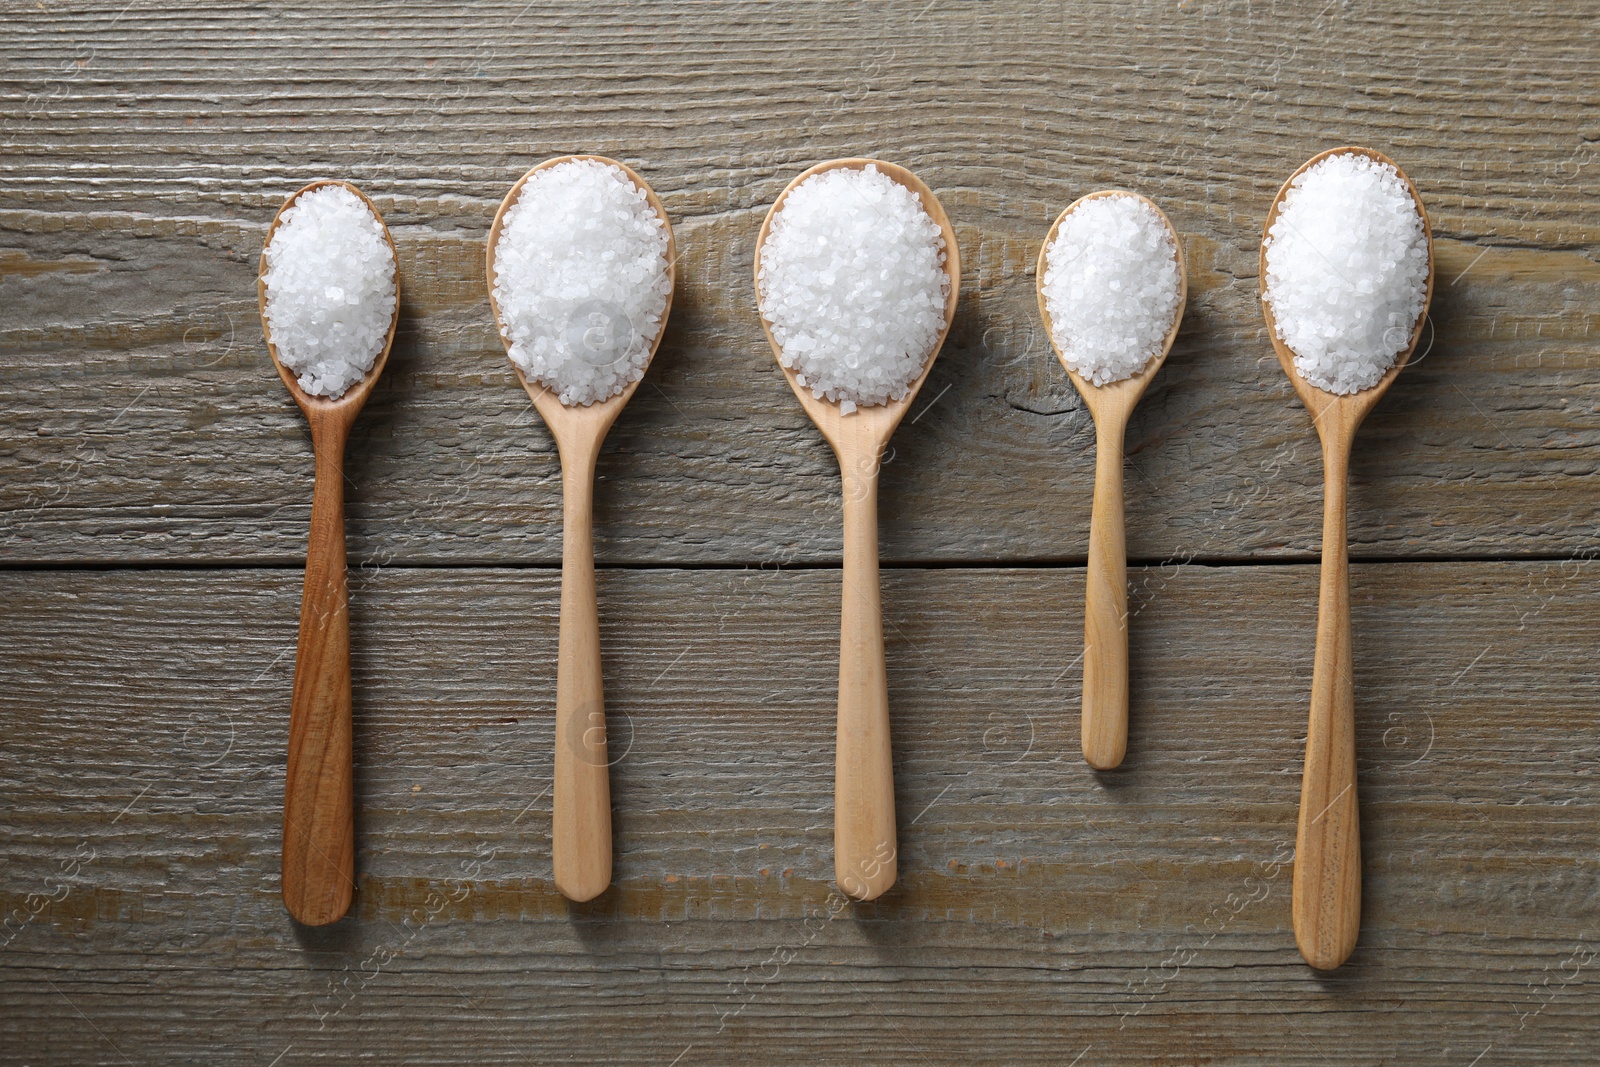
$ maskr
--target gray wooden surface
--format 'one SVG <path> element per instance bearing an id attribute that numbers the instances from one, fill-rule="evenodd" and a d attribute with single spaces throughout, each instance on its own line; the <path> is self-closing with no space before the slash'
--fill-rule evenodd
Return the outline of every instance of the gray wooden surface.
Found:
<path id="1" fill-rule="evenodd" d="M 25 1064 L 574 1063 L 597 1064 L 1537 1064 L 1599 1062 L 1600 782 L 1596 782 L 1600 318 L 1600 5 L 1497 3 L 1398 9 L 1349 3 L 437 4 L 403 12 L 384 4 L 0 3 L 0 742 L 0 1062 Z M 829 891 L 839 528 L 837 470 L 774 368 L 751 304 L 751 244 L 768 203 L 795 173 L 822 159 L 864 153 L 907 164 L 935 189 L 958 227 L 966 270 L 956 326 L 883 475 L 882 528 L 903 883 L 880 903 L 846 906 Z M 1429 347 L 1368 420 L 1354 455 L 1351 524 L 1366 897 L 1361 945 L 1349 966 L 1319 977 L 1294 952 L 1288 896 L 1314 621 L 1321 492 L 1317 443 L 1264 338 L 1254 295 L 1259 223 L 1281 180 L 1316 150 L 1365 143 L 1398 159 L 1425 194 L 1439 245 Z M 682 255 L 673 317 L 657 360 L 601 457 L 596 529 L 617 825 L 617 887 L 591 905 L 568 906 L 549 884 L 548 839 L 560 490 L 552 443 L 508 371 L 482 292 L 482 238 L 503 191 L 534 162 L 572 150 L 622 157 L 650 180 L 672 214 Z M 405 300 L 396 351 L 349 447 L 361 891 L 351 918 L 328 930 L 295 929 L 277 901 L 277 831 L 311 466 L 308 436 L 262 348 L 252 280 L 265 226 L 287 193 L 318 176 L 355 180 L 383 209 L 399 244 Z M 1082 583 L 1093 461 L 1091 425 L 1037 328 L 1031 265 L 1049 220 L 1079 194 L 1113 185 L 1152 195 L 1183 232 L 1193 275 L 1185 328 L 1128 435 L 1134 722 L 1127 766 L 1098 776 L 1076 756 Z"/>

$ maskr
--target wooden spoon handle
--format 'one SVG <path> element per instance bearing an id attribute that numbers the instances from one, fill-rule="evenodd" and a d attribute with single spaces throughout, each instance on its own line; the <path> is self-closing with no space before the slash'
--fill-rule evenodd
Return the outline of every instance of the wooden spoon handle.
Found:
<path id="1" fill-rule="evenodd" d="M 1085 647 L 1083 674 L 1082 751 L 1089 765 L 1100 770 L 1116 768 L 1126 753 L 1128 718 L 1128 637 L 1127 582 L 1123 482 L 1123 426 L 1097 422 L 1097 459 L 1086 582 Z"/>
<path id="2" fill-rule="evenodd" d="M 564 532 L 557 684 L 553 801 L 552 860 L 555 886 L 573 901 L 588 901 L 606 890 L 612 875 L 612 838 L 608 759 L 592 536 L 592 503 L 596 453 L 588 451 L 569 460 L 563 454 Z"/>
<path id="3" fill-rule="evenodd" d="M 1293 919 L 1297 943 L 1306 961 L 1318 969 L 1333 969 L 1344 962 L 1356 946 L 1360 923 L 1360 849 L 1354 733 L 1353 678 L 1347 554 L 1346 499 L 1348 446 L 1348 442 L 1325 448 L 1325 504 L 1317 639 L 1293 883 Z"/>
<path id="4" fill-rule="evenodd" d="M 289 913 L 302 924 L 319 925 L 334 922 L 348 911 L 354 886 L 351 692 L 349 618 L 343 495 L 343 456 L 346 434 L 335 424 L 313 422 L 315 481 L 291 709 L 282 848 L 282 895 Z"/>
<path id="5" fill-rule="evenodd" d="M 838 887 L 854 899 L 873 900 L 894 884 L 897 876 L 896 830 L 888 700 L 879 579 L 877 531 L 878 457 L 873 455 L 842 464 L 844 477 L 841 641 L 836 752 L 835 817 L 835 870 Z"/>

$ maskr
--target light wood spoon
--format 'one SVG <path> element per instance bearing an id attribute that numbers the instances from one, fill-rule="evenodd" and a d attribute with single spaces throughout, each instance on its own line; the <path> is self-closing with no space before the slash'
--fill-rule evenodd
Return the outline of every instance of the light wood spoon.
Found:
<path id="1" fill-rule="evenodd" d="M 1292 893 L 1293 924 L 1298 947 L 1309 965 L 1323 970 L 1339 967 L 1355 948 L 1360 927 L 1361 866 L 1357 794 L 1351 632 L 1348 579 L 1346 494 L 1350 453 L 1356 430 L 1406 364 L 1421 335 L 1433 289 L 1433 250 L 1429 218 L 1415 186 L 1391 160 L 1374 150 L 1343 146 L 1313 156 L 1284 183 L 1267 214 L 1259 260 L 1259 285 L 1264 298 L 1267 278 L 1266 240 L 1296 176 L 1331 155 L 1360 154 L 1396 168 L 1418 209 L 1428 243 L 1428 277 L 1423 309 L 1393 367 L 1372 388 L 1342 396 L 1309 384 L 1295 368 L 1293 351 L 1280 340 L 1270 305 L 1262 299 L 1262 311 L 1277 357 L 1319 433 L 1325 474 L 1320 592 L 1306 757 L 1304 767 Z"/>
<path id="2" fill-rule="evenodd" d="M 780 366 L 800 404 L 835 452 L 843 479 L 843 536 L 841 638 L 836 749 L 835 822 L 835 876 L 839 888 L 854 899 L 872 900 L 887 890 L 897 878 L 897 846 L 887 687 L 878 567 L 877 490 L 880 467 L 887 443 L 925 381 L 953 320 L 960 284 L 960 255 L 954 231 L 935 194 L 908 170 L 883 161 L 849 157 L 820 164 L 795 177 L 770 209 L 758 235 L 755 259 L 756 287 L 760 291 L 761 253 L 774 219 L 791 190 L 815 174 L 836 169 L 862 169 L 873 163 L 880 172 L 919 195 L 922 206 L 943 232 L 949 289 L 944 324 L 921 373 L 903 399 L 842 414 L 837 402 L 815 398 L 791 369 Z M 776 356 L 782 352 L 764 315 L 761 322 Z"/>
<path id="3" fill-rule="evenodd" d="M 399 317 L 399 279 L 396 273 L 395 310 L 384 345 L 369 373 L 337 399 L 311 395 L 300 387 L 296 374 L 280 362 L 266 314 L 266 245 L 270 245 L 284 212 L 302 195 L 325 186 L 340 184 L 362 199 L 377 218 L 393 255 L 393 241 L 378 211 L 359 190 L 345 182 L 319 181 L 302 188 L 285 202 L 268 231 L 258 271 L 258 295 L 268 350 L 278 373 L 310 425 L 314 452 L 314 489 L 292 697 L 283 827 L 281 893 L 289 914 L 302 924 L 321 925 L 336 921 L 348 911 L 354 888 L 354 839 L 349 615 L 344 518 L 344 453 L 350 429 L 385 366 Z"/>
<path id="4" fill-rule="evenodd" d="M 565 406 L 549 388 L 528 379 L 513 361 L 512 367 L 556 442 L 560 456 L 563 490 L 563 554 L 557 679 L 552 828 L 552 862 L 555 885 L 569 900 L 587 901 L 607 890 L 612 874 L 612 839 L 608 760 L 593 550 L 593 486 L 598 454 L 606 434 L 640 383 L 631 381 L 617 395 L 590 405 Z M 620 168 L 645 196 L 666 227 L 668 280 L 675 285 L 675 242 L 665 209 L 649 185 L 626 165 L 601 156 L 570 155 L 547 160 L 524 175 L 505 196 L 489 231 L 486 255 L 487 282 L 496 325 L 509 348 L 494 291 L 496 282 L 495 256 L 505 213 L 518 200 L 524 184 L 536 172 L 573 160 L 590 160 Z M 671 290 L 648 359 L 653 360 L 671 311 Z"/>
<path id="5" fill-rule="evenodd" d="M 1149 199 L 1121 190 L 1105 190 L 1086 195 L 1069 206 L 1054 222 L 1040 251 L 1036 268 L 1037 299 L 1045 328 L 1062 364 L 1091 414 L 1096 428 L 1096 472 L 1086 576 L 1085 641 L 1082 681 L 1082 753 L 1090 766 L 1101 771 L 1117 767 L 1125 757 L 1128 725 L 1128 626 L 1123 464 L 1126 427 L 1134 407 L 1163 364 L 1179 331 L 1187 299 L 1186 265 L 1181 240 L 1165 214 Z M 1065 219 L 1081 205 L 1096 198 L 1135 196 L 1155 210 L 1169 231 L 1175 247 L 1181 297 L 1162 348 L 1138 374 L 1098 387 L 1067 366 L 1066 356 L 1057 345 L 1044 290 L 1048 251 Z"/>

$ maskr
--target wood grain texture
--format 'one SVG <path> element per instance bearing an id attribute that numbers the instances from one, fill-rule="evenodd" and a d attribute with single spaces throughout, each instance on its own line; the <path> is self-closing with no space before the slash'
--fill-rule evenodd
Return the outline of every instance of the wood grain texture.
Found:
<path id="1" fill-rule="evenodd" d="M 1058 1064 L 1429 1065 L 1586 1062 L 1596 1046 L 1596 704 L 1600 233 L 1595 3 L 1268 6 L 1259 2 L 725 3 L 215 4 L 7 4 L 0 39 L 0 418 L 0 907 L 0 1061 L 48 1064 L 552 1063 Z M 951 335 L 882 470 L 879 521 L 901 879 L 878 901 L 851 905 L 829 890 L 841 520 L 836 463 L 773 367 L 749 291 L 755 232 L 784 183 L 815 161 L 867 153 L 904 163 L 936 190 L 959 235 L 964 284 Z M 1388 152 L 1421 187 L 1435 222 L 1438 291 L 1419 354 L 1362 428 L 1349 472 L 1354 675 L 1364 883 L 1362 939 L 1348 965 L 1318 977 L 1294 950 L 1289 887 L 1316 608 L 1322 481 L 1315 431 L 1271 356 L 1254 292 L 1260 223 L 1283 178 L 1314 151 L 1354 141 Z M 598 458 L 595 533 L 617 847 L 614 888 L 579 906 L 555 892 L 548 852 L 561 503 L 559 457 L 507 368 L 482 285 L 483 243 L 499 197 L 533 162 L 575 150 L 626 160 L 661 194 L 681 248 L 672 320 L 651 370 Z M 404 305 L 391 361 L 348 446 L 359 892 L 347 920 L 297 935 L 278 902 L 275 870 L 298 591 L 313 473 L 310 436 L 265 359 L 252 294 L 256 255 L 282 197 L 321 176 L 348 177 L 374 196 L 397 240 Z M 1184 235 L 1191 293 L 1181 336 L 1127 428 L 1131 731 L 1124 768 L 1098 777 L 1077 758 L 1078 668 L 1095 431 L 1038 325 L 1031 270 L 1049 220 L 1081 193 L 1111 185 L 1152 196 Z"/>
<path id="2" fill-rule="evenodd" d="M 300 551 L 312 468 L 303 427 L 272 383 L 249 307 L 252 262 L 281 197 L 313 177 L 344 174 L 375 196 L 400 241 L 406 309 L 390 372 L 356 430 L 350 465 L 351 554 L 358 561 L 554 563 L 561 556 L 555 449 L 511 386 L 476 263 L 496 201 L 532 162 L 581 147 L 632 163 L 662 196 L 682 244 L 678 302 L 657 362 L 601 457 L 596 549 L 601 563 L 837 561 L 840 541 L 832 458 L 794 407 L 763 344 L 748 278 L 760 217 L 789 178 L 817 160 L 870 152 L 909 165 L 937 191 L 960 233 L 966 278 L 952 337 L 885 470 L 882 545 L 886 561 L 1082 561 L 1089 531 L 1093 428 L 1038 329 L 1030 271 L 1050 219 L 1080 193 L 1117 184 L 1152 196 L 1186 236 L 1194 289 L 1182 336 L 1129 428 L 1128 548 L 1134 559 L 1315 559 L 1320 490 L 1315 440 L 1272 362 L 1254 296 L 1259 224 L 1279 183 L 1313 151 L 1351 141 L 1390 151 L 1424 191 L 1438 226 L 1440 291 L 1423 355 L 1372 418 L 1352 465 L 1354 557 L 1567 556 L 1592 542 L 1600 449 L 1595 246 L 1600 185 L 1591 115 L 1600 99 L 1592 4 L 1437 5 L 1406 13 L 1240 3 L 929 6 L 915 2 L 861 5 L 440 5 L 397 21 L 382 7 L 18 8 L 0 50 L 0 132 L 6 179 L 0 187 L 0 371 L 14 387 L 0 407 L 0 541 L 9 559 L 291 563 Z"/>
<path id="3" fill-rule="evenodd" d="M 165 1062 L 302 1063 L 351 1058 L 438 1063 L 671 1063 L 798 1062 L 1004 1062 L 1142 1063 L 1293 1064 L 1309 1043 L 1334 1063 L 1468 1063 L 1488 1045 L 1496 1062 L 1582 1062 L 1598 1033 L 1593 971 L 1600 797 L 1592 719 L 1600 574 L 1592 563 L 1356 564 L 1351 568 L 1366 887 L 1363 937 L 1349 965 L 1321 979 L 1299 959 L 1290 925 L 1289 884 L 1317 592 L 1316 566 L 1133 568 L 1130 757 L 1114 777 L 1084 767 L 1076 734 L 1082 570 L 887 570 L 884 598 L 902 854 L 898 887 L 866 906 L 831 895 L 833 701 L 839 572 L 603 570 L 599 576 L 616 810 L 616 885 L 594 903 L 569 906 L 550 883 L 549 796 L 559 581 L 556 571 L 385 569 L 352 576 L 360 888 L 349 920 L 298 938 L 278 903 L 274 852 L 298 587 L 294 570 L 1 574 L 0 656 L 17 667 L 3 693 L 6 912 L 65 887 L 9 939 L 0 961 L 0 1057 L 12 1062 L 104 1063 Z"/>
<path id="4" fill-rule="evenodd" d="M 354 888 L 352 717 L 347 553 L 344 541 L 343 456 L 353 410 L 308 412 L 317 446 L 316 498 L 309 535 L 295 658 L 295 681 L 291 696 L 283 813 L 281 892 L 286 908 L 297 920 L 310 925 L 330 924 L 346 914 Z"/>

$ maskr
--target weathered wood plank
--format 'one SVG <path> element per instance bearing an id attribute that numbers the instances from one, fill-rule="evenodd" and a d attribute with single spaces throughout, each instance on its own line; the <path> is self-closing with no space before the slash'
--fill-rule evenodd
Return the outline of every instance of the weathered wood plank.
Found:
<path id="1" fill-rule="evenodd" d="M 567 907 L 549 886 L 547 833 L 557 576 L 547 570 L 383 568 L 354 581 L 361 887 L 355 916 L 327 932 L 294 934 L 276 898 L 276 838 L 298 581 L 294 570 L 64 571 L 0 574 L 4 819 L 6 912 L 30 908 L 28 893 L 65 893 L 8 936 L 0 961 L 0 1058 L 16 1062 L 375 1062 L 886 1063 L 1288 1063 L 1431 1063 L 1582 1061 L 1600 1033 L 1591 981 L 1600 784 L 1591 773 L 1600 573 L 1587 563 L 1357 564 L 1353 592 L 1367 897 L 1362 943 L 1349 967 L 1320 980 L 1298 960 L 1289 928 L 1287 894 L 1315 606 L 1314 566 L 1141 568 L 1134 572 L 1132 741 L 1126 770 L 1097 777 L 1076 756 L 1080 570 L 902 569 L 884 575 L 904 882 L 884 901 L 832 914 L 828 894 L 837 571 L 608 570 L 600 576 L 617 813 L 617 886 L 592 906 Z"/>
<path id="2" fill-rule="evenodd" d="M 1594 541 L 1600 373 L 1594 336 L 1598 183 L 1592 118 L 1600 98 L 1593 4 L 1442 6 L 1407 13 L 1236 4 L 934 5 L 440 4 L 399 21 L 387 7 L 63 6 L 14 11 L 0 46 L 0 371 L 13 388 L 0 406 L 0 544 L 8 560 L 290 563 L 301 552 L 309 504 L 309 448 L 297 414 L 268 370 L 254 310 L 252 271 L 268 219 L 289 190 L 331 172 L 360 181 L 383 205 L 401 246 L 406 318 L 390 372 L 357 429 L 350 462 L 352 558 L 417 563 L 554 562 L 560 501 L 550 442 L 511 379 L 482 294 L 481 240 L 504 188 L 534 160 L 580 147 L 634 162 L 662 195 L 680 233 L 682 290 L 659 359 L 602 458 L 597 551 L 610 563 L 831 561 L 839 550 L 832 460 L 781 384 L 753 313 L 749 276 L 752 241 L 765 207 L 794 172 L 821 158 L 872 151 L 913 166 L 936 189 L 959 226 L 968 273 L 954 333 L 885 474 L 883 550 L 891 561 L 1076 561 L 1085 554 L 1092 440 L 1086 416 L 1034 325 L 1032 255 L 1053 214 L 1087 188 L 1126 183 L 1157 198 L 1185 233 L 1196 275 L 1185 332 L 1130 429 L 1129 546 L 1137 559 L 1304 559 L 1316 549 L 1320 485 L 1312 430 L 1270 357 L 1255 304 L 1255 240 L 1277 183 L 1311 152 L 1340 141 L 1368 142 L 1398 157 L 1426 194 L 1441 241 L 1434 343 L 1373 416 L 1354 457 L 1351 529 L 1357 554 L 1371 558 L 1572 555 Z"/>
<path id="3" fill-rule="evenodd" d="M 1402 13 L 1345 5 L 981 4 L 438 4 L 400 16 L 388 5 L 151 5 L 11 4 L 0 47 L 0 555 L 10 564 L 220 563 L 257 569 L 0 571 L 1 804 L 0 1061 L 36 1063 L 938 1063 L 1187 1064 L 1580 1062 L 1595 1047 L 1596 623 L 1597 204 L 1595 4 L 1432 5 Z M 836 911 L 828 893 L 837 571 L 753 566 L 835 561 L 839 525 L 831 460 L 777 377 L 750 306 L 750 246 L 764 208 L 792 174 L 819 159 L 868 151 L 915 167 L 958 222 L 968 272 L 954 334 L 885 474 L 882 519 L 904 884 L 879 904 Z M 1355 591 L 1367 926 L 1351 966 L 1319 980 L 1293 951 L 1287 895 L 1313 620 L 1320 490 L 1315 441 L 1259 333 L 1253 247 L 1268 199 L 1300 159 L 1341 140 L 1389 150 L 1424 188 L 1441 241 L 1434 344 L 1375 413 L 1355 456 L 1352 529 L 1357 557 L 1477 561 L 1357 564 Z M 511 381 L 481 293 L 481 241 L 503 189 L 533 161 L 577 148 L 626 158 L 663 194 L 683 247 L 682 287 L 661 356 L 602 459 L 598 536 L 602 583 L 618 828 L 617 887 L 593 906 L 570 908 L 550 889 L 547 834 L 556 585 L 559 553 L 559 489 L 551 444 Z M 364 184 L 396 228 L 408 301 L 392 371 L 358 428 L 349 469 L 356 598 L 361 895 L 353 918 L 320 934 L 292 931 L 276 898 L 277 822 L 311 453 L 260 349 L 251 278 L 267 219 L 292 188 L 333 172 Z M 1130 431 L 1129 534 L 1134 570 L 1132 747 L 1125 771 L 1096 777 L 1075 756 L 1082 572 L 1091 468 L 1089 424 L 1034 327 L 1032 256 L 1051 217 L 1078 193 L 1116 183 L 1154 195 L 1184 231 L 1195 279 L 1185 333 Z M 918 562 L 1046 566 L 923 570 Z"/>

